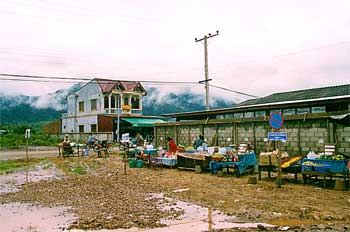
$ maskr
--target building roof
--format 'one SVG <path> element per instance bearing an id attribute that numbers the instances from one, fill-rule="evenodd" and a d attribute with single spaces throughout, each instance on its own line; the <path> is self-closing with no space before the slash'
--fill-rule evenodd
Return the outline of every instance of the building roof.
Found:
<path id="1" fill-rule="evenodd" d="M 138 91 L 146 94 L 146 90 L 143 87 L 140 82 L 132 81 L 126 81 L 106 79 L 96 78 L 96 82 L 98 83 L 100 87 L 102 92 L 110 92 L 117 87 L 118 87 L 122 90 L 131 91 Z"/>
<path id="2" fill-rule="evenodd" d="M 199 111 L 185 112 L 179 113 L 165 114 L 162 116 L 167 117 L 186 118 L 203 116 L 216 114 L 223 113 L 227 113 L 238 112 L 243 110 L 252 109 L 263 109 L 267 107 L 286 105 L 293 104 L 302 104 L 306 105 L 311 104 L 315 104 L 321 101 L 323 102 L 328 101 L 342 101 L 346 99 L 350 99 L 350 83 L 345 85 L 333 86 L 318 88 L 309 89 L 294 91 L 277 93 L 261 98 L 248 100 L 241 103 L 230 108 L 226 108 L 220 109 Z"/>
<path id="3" fill-rule="evenodd" d="M 261 98 L 248 100 L 241 103 L 237 106 L 244 106 L 257 105 L 284 102 L 299 101 L 317 99 L 328 98 L 333 97 L 350 95 L 350 83 L 345 85 L 334 86 L 326 87 L 309 89 L 294 91 L 277 93 Z"/>

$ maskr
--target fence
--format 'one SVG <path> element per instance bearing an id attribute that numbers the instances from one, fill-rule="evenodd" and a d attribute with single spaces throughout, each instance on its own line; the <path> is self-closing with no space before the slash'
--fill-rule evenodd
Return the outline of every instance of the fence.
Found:
<path id="1" fill-rule="evenodd" d="M 90 133 L 49 133 L 47 134 L 51 137 L 55 137 L 60 138 L 63 140 L 66 134 L 67 135 L 68 135 L 71 141 L 84 143 L 85 142 L 87 141 L 89 136 L 90 136 Z M 113 141 L 113 132 L 95 132 L 97 133 L 93 133 L 93 134 L 96 139 L 101 141 L 102 140 Z"/>

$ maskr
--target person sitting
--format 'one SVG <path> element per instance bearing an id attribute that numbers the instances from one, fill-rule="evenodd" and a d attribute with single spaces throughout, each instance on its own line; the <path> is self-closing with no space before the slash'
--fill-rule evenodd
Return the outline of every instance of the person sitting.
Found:
<path id="1" fill-rule="evenodd" d="M 63 153 L 63 157 L 65 153 L 66 154 L 69 155 L 74 153 L 73 149 L 71 145 L 71 143 L 69 139 L 69 136 L 67 135 L 65 135 L 64 141 L 62 143 Z"/>
<path id="2" fill-rule="evenodd" d="M 137 133 L 136 138 L 136 143 L 137 147 L 143 147 L 144 145 L 144 140 L 141 134 L 139 133 Z"/>
<path id="3" fill-rule="evenodd" d="M 175 142 L 172 138 L 168 137 L 167 139 L 169 147 L 168 153 L 169 151 L 170 155 L 175 155 L 175 154 L 177 150 L 177 146 Z"/>
<path id="4" fill-rule="evenodd" d="M 200 145 L 201 147 L 204 142 L 205 144 L 204 137 L 203 135 L 199 135 L 199 136 L 195 142 L 194 142 L 193 146 L 196 150 Z"/>

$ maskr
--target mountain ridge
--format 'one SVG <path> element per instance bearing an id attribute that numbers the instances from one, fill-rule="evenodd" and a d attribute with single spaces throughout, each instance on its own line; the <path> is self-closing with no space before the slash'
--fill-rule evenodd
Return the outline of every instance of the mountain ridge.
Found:
<path id="1" fill-rule="evenodd" d="M 12 96 L 0 94 L 0 125 L 12 124 L 31 123 L 42 121 L 51 121 L 59 119 L 66 108 L 66 96 L 71 93 L 75 92 L 81 86 L 78 84 L 68 89 L 61 89 L 53 93 L 41 96 L 30 96 L 20 95 Z M 143 115 L 148 116 L 159 116 L 164 114 L 205 110 L 204 95 L 192 93 L 193 92 L 185 91 L 178 93 L 164 93 L 160 90 L 153 87 L 147 89 L 148 94 L 143 100 Z M 232 107 L 235 104 L 221 98 L 213 98 L 211 103 L 212 109 Z"/>

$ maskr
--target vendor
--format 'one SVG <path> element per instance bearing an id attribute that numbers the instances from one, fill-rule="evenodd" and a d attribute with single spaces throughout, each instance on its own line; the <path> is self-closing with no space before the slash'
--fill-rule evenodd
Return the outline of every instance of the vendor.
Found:
<path id="1" fill-rule="evenodd" d="M 175 154 L 177 150 L 178 149 L 176 144 L 174 140 L 172 138 L 168 137 L 167 139 L 169 148 L 168 152 L 172 154 L 170 155 L 175 155 Z"/>
<path id="2" fill-rule="evenodd" d="M 195 141 L 193 145 L 196 150 L 200 145 L 201 147 L 204 142 L 205 144 L 204 137 L 203 135 L 199 135 L 199 136 L 196 141 Z"/>

